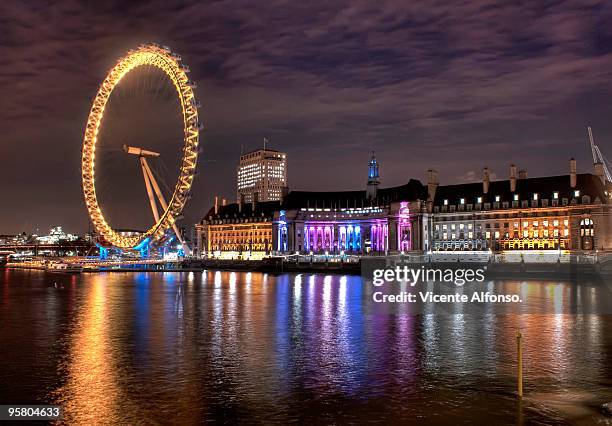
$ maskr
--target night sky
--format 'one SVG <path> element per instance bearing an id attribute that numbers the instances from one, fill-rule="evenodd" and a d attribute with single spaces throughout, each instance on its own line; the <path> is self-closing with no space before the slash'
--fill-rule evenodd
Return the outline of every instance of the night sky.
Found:
<path id="1" fill-rule="evenodd" d="M 72 232 L 86 232 L 88 224 L 80 183 L 80 153 L 85 121 L 99 84 L 120 56 L 142 43 L 154 42 L 172 47 L 190 68 L 206 129 L 202 134 L 203 150 L 192 198 L 185 212 L 185 224 L 192 224 L 208 210 L 216 193 L 234 201 L 237 160 L 241 151 L 258 148 L 266 136 L 271 147 L 288 152 L 289 188 L 304 190 L 364 189 L 370 151 L 375 150 L 381 163 L 382 186 L 402 185 L 410 178 L 425 179 L 427 168 L 439 169 L 441 184 L 481 179 L 482 169 L 486 165 L 500 178 L 506 178 L 511 161 L 533 176 L 567 173 L 569 157 L 577 158 L 579 171 L 592 171 L 585 126 L 590 125 L 604 155 L 612 155 L 612 2 L 586 1 L 465 2 L 413 1 L 346 1 L 297 2 L 265 1 L 174 2 L 170 1 L 123 2 L 52 2 L 2 1 L 0 9 L 0 233 L 30 232 L 57 224 Z M 123 224 L 140 217 L 127 208 L 122 219 L 122 203 L 137 198 L 143 217 L 150 217 L 141 176 L 135 173 L 132 185 L 111 181 L 105 200 Z M 139 135 L 156 135 L 160 132 L 126 107 L 117 117 L 139 124 Z M 154 115 L 172 108 L 171 99 L 163 99 L 151 107 Z"/>

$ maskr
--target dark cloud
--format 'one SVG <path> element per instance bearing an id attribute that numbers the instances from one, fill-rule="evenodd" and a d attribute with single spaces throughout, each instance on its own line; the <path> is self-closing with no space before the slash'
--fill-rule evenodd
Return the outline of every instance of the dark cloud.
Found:
<path id="1" fill-rule="evenodd" d="M 288 151 L 290 187 L 304 189 L 362 187 L 369 150 L 376 149 L 380 158 L 384 185 L 400 184 L 412 177 L 423 178 L 428 167 L 438 168 L 443 182 L 477 178 L 485 164 L 502 178 L 512 160 L 534 175 L 566 172 L 568 157 L 575 156 L 584 170 L 589 166 L 584 126 L 591 124 L 604 151 L 612 149 L 607 142 L 612 133 L 609 102 L 612 67 L 612 5 L 598 1 L 516 2 L 471 1 L 457 2 L 426 1 L 254 2 L 232 0 L 211 2 L 4 2 L 0 4 L 0 121 L 1 189 L 4 208 L 0 212 L 2 231 L 7 232 L 60 223 L 80 231 L 88 226 L 79 181 L 80 142 L 90 103 L 102 79 L 117 58 L 139 43 L 154 42 L 171 46 L 191 68 L 207 129 L 200 173 L 185 219 L 193 222 L 208 208 L 213 193 L 234 197 L 235 165 L 242 146 L 255 149 L 266 135 L 274 146 Z M 117 200 L 129 198 L 118 189 Z"/>

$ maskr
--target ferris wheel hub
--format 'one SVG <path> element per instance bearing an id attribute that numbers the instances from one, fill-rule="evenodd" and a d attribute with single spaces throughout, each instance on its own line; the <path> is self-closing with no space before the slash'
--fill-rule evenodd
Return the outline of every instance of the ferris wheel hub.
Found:
<path id="1" fill-rule="evenodd" d="M 129 146 L 127 145 L 123 145 L 123 151 L 127 153 L 128 154 L 135 155 L 141 157 L 159 157 L 160 153 L 143 149 L 143 148 Z"/>

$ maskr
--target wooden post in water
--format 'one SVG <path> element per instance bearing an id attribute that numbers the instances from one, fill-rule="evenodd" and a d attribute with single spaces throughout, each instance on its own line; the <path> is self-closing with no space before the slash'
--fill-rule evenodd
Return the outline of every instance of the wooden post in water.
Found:
<path id="1" fill-rule="evenodd" d="M 523 347 L 522 336 L 521 331 L 517 329 L 516 337 L 517 343 L 517 376 L 518 398 L 522 400 L 523 394 L 523 361 L 522 357 L 523 353 Z"/>

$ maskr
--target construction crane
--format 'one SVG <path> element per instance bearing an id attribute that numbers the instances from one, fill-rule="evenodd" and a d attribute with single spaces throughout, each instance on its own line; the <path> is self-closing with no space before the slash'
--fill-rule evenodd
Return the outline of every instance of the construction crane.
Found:
<path id="1" fill-rule="evenodd" d="M 609 170 L 612 166 L 612 165 L 602 154 L 598 146 L 594 142 L 594 140 L 591 127 L 589 125 L 588 129 L 588 133 L 593 159 L 594 164 L 602 163 L 607 182 L 612 182 L 612 176 Z"/>

